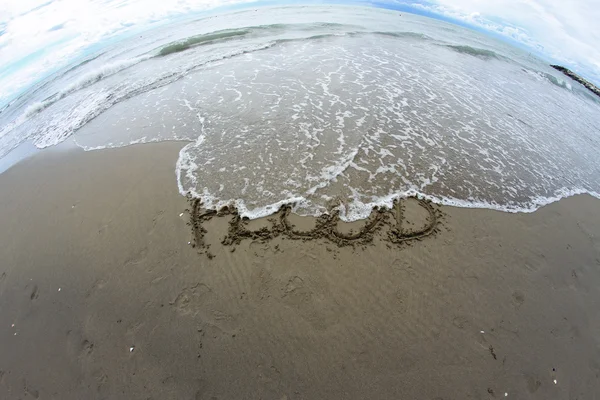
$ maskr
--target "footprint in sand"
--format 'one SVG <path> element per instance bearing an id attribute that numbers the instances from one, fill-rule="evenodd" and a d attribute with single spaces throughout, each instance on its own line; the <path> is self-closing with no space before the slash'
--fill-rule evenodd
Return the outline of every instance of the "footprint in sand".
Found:
<path id="1" fill-rule="evenodd" d="M 189 288 L 184 288 L 170 304 L 176 308 L 180 313 L 185 314 L 196 313 L 201 306 L 206 302 L 202 300 L 212 294 L 212 289 L 204 283 L 199 283 Z"/>
<path id="2" fill-rule="evenodd" d="M 207 285 L 203 283 L 198 283 L 190 288 L 184 288 L 170 304 L 182 315 L 195 317 L 200 319 L 210 325 L 214 326 L 223 332 L 230 332 L 235 330 L 236 322 L 234 317 L 220 309 L 223 305 L 219 300 L 213 290 Z"/>
<path id="3" fill-rule="evenodd" d="M 36 285 L 34 285 L 31 291 L 30 295 L 30 299 L 32 300 L 36 300 L 38 298 L 39 294 L 38 286 Z"/>
<path id="4" fill-rule="evenodd" d="M 23 381 L 23 385 L 24 393 L 29 396 L 33 397 L 34 399 L 38 399 L 39 397 L 39 391 L 31 387 L 29 383 L 24 379 Z"/>
<path id="5" fill-rule="evenodd" d="M 589 363 L 590 370 L 594 373 L 596 378 L 600 378 L 600 362 L 599 362 L 595 360 L 600 360 L 600 352 L 597 352 L 597 356 L 595 358 L 593 355 Z"/>
<path id="6" fill-rule="evenodd" d="M 521 307 L 525 300 L 525 298 L 524 294 L 520 291 L 516 290 L 518 291 L 514 291 L 512 295 L 512 301 L 515 308 L 517 309 Z"/>
<path id="7" fill-rule="evenodd" d="M 93 377 L 96 382 L 96 390 L 99 392 L 103 391 L 103 387 L 105 386 L 109 379 L 107 374 L 105 373 L 103 369 L 98 369 L 93 375 Z"/>
<path id="8" fill-rule="evenodd" d="M 298 276 L 294 276 L 288 280 L 288 282 L 284 290 L 284 296 L 297 291 L 298 290 L 302 290 L 304 287 L 304 280 Z"/>
<path id="9" fill-rule="evenodd" d="M 163 219 L 164 210 L 159 210 L 155 215 L 152 220 L 152 228 L 148 231 L 148 235 L 152 235 L 154 232 L 158 223 Z"/>
<path id="10" fill-rule="evenodd" d="M 96 291 L 101 290 L 103 289 L 107 282 L 105 279 L 97 279 L 94 283 L 90 288 L 86 294 L 86 298 L 90 298 Z"/>
<path id="11" fill-rule="evenodd" d="M 413 268 L 408 260 L 402 259 L 395 259 L 390 265 L 390 267 L 394 273 L 398 274 L 402 274 L 410 277 L 414 276 L 416 271 Z"/>
<path id="12" fill-rule="evenodd" d="M 312 325 L 316 330 L 325 330 L 330 326 L 336 324 L 339 319 L 339 314 L 336 303 L 329 297 L 324 294 L 328 292 L 317 283 L 308 279 L 295 275 L 283 280 L 279 280 L 280 284 L 281 298 L 282 302 L 295 311 L 306 321 Z"/>
<path id="13" fill-rule="evenodd" d="M 131 267 L 139 264 L 143 261 L 144 261 L 148 253 L 148 248 L 144 247 L 131 257 L 128 260 L 127 259 L 123 265 L 125 267 Z"/>
<path id="14" fill-rule="evenodd" d="M 458 315 L 454 317 L 452 321 L 453 325 L 460 329 L 463 329 L 469 325 L 469 320 L 467 317 L 460 315 Z"/>
<path id="15" fill-rule="evenodd" d="M 265 257 L 269 249 L 268 245 L 262 242 L 258 241 L 252 241 L 249 246 L 250 250 L 254 253 L 255 256 L 260 257 Z"/>
<path id="16" fill-rule="evenodd" d="M 259 268 L 261 269 L 255 269 L 252 274 L 251 283 L 252 292 L 252 297 L 258 300 L 265 300 L 271 297 L 272 283 L 272 276 L 270 270 L 264 267 Z"/>
<path id="17" fill-rule="evenodd" d="M 313 295 L 312 291 L 301 277 L 297 276 L 290 277 L 282 290 L 282 297 L 287 304 L 292 305 L 297 307 L 301 305 L 306 302 L 310 301 Z"/>
<path id="18" fill-rule="evenodd" d="M 95 345 L 87 340 L 84 340 L 82 343 L 82 347 L 81 354 L 87 356 L 91 355 L 93 351 Z"/>
<path id="19" fill-rule="evenodd" d="M 536 392 L 541 386 L 542 385 L 541 381 L 533 376 L 529 375 L 525 376 L 528 391 L 532 394 Z"/>
<path id="20" fill-rule="evenodd" d="M 407 290 L 403 288 L 398 288 L 395 292 L 394 298 L 395 302 L 395 310 L 399 313 L 401 314 L 406 312 L 408 308 L 408 300 L 409 300 L 408 296 L 409 294 Z"/>
<path id="21" fill-rule="evenodd" d="M 66 336 L 67 354 L 74 358 L 81 361 L 85 360 L 93 354 L 94 348 L 94 344 L 88 340 L 84 338 L 81 331 L 77 330 L 68 330 Z"/>

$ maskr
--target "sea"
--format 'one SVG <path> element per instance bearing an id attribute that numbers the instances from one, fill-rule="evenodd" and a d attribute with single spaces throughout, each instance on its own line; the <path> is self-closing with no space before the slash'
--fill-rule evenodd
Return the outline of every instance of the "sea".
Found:
<path id="1" fill-rule="evenodd" d="M 0 157 L 8 156 L 23 146 L 44 148 L 68 141 L 88 151 L 162 141 L 181 141 L 182 147 L 172 173 L 181 194 L 201 197 L 208 209 L 234 204 L 245 217 L 256 218 L 274 213 L 282 204 L 291 204 L 300 215 L 319 215 L 337 208 L 345 221 L 366 218 L 374 206 L 390 206 L 394 199 L 417 195 L 447 205 L 496 209 L 509 212 L 529 212 L 567 196 L 586 192 L 600 198 L 600 99 L 532 54 L 478 32 L 449 23 L 398 11 L 351 6 L 284 6 L 242 10 L 168 24 L 114 42 L 44 79 L 0 111 Z"/>

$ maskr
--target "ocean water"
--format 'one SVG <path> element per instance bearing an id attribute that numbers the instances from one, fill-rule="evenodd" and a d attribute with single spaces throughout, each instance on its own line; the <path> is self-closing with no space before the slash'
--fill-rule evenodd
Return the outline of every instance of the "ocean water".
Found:
<path id="1" fill-rule="evenodd" d="M 451 24 L 409 14 L 363 7 L 314 6 L 262 8 L 164 26 L 117 43 L 45 80 L 0 112 L 0 157 L 27 141 L 42 149 L 69 139 L 88 151 L 141 143 L 173 140 L 186 141 L 173 172 L 181 193 L 200 196 L 210 208 L 233 203 L 250 218 L 271 214 L 283 203 L 293 203 L 298 214 L 317 215 L 338 206 L 345 221 L 366 218 L 374 205 L 390 205 L 394 198 L 418 194 L 444 204 L 527 212 L 571 194 L 588 193 L 600 198 L 600 100 L 576 83 L 528 53 L 480 34 Z"/>

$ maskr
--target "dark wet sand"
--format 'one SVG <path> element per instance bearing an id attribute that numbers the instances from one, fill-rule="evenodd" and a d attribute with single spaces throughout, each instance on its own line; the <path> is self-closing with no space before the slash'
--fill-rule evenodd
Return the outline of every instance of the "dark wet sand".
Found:
<path id="1" fill-rule="evenodd" d="M 228 231 L 230 217 L 213 218 L 204 225 L 212 260 L 187 243 L 193 241 L 185 199 L 177 191 L 174 167 L 181 144 L 172 142 L 85 153 L 45 151 L 0 174 L 0 399 L 485 399 L 500 398 L 519 399 L 596 399 L 600 390 L 600 200 L 581 195 L 547 206 L 532 214 L 509 214 L 492 211 L 440 207 L 444 217 L 437 235 L 397 247 L 376 236 L 370 245 L 338 247 L 325 239 L 303 241 L 281 236 L 267 242 L 244 240 L 232 247 L 219 244 Z M 426 213 L 407 213 L 414 226 L 425 225 Z M 293 224 L 309 228 L 314 220 L 292 216 Z M 251 229 L 269 226 L 268 220 L 252 221 Z M 339 229 L 347 233 L 353 226 Z"/>

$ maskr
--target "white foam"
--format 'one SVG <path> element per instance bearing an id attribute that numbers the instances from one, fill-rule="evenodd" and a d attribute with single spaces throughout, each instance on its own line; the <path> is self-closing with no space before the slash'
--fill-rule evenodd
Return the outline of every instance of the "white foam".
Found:
<path id="1" fill-rule="evenodd" d="M 80 89 L 85 88 L 95 83 L 104 78 L 115 74 L 153 57 L 151 55 L 147 55 L 129 59 L 121 60 L 108 63 L 101 66 L 96 69 L 85 74 L 73 83 L 60 92 L 59 97 L 62 98 L 68 94 Z"/>
<path id="2" fill-rule="evenodd" d="M 185 146 L 180 150 L 175 172 L 179 191 L 183 196 L 190 195 L 199 198 L 203 197 L 196 191 L 197 179 L 194 173 L 198 168 L 198 166 L 192 159 L 189 154 L 189 149 L 195 146 L 201 145 L 205 140 L 205 134 L 198 137 L 195 143 L 191 143 Z M 184 188 L 184 184 L 182 181 L 183 176 L 191 183 L 185 186 L 188 188 Z M 210 201 L 211 196 L 209 195 L 207 201 Z M 205 197 L 207 197 L 205 192 Z"/>
<path id="3" fill-rule="evenodd" d="M 349 221 L 366 218 L 375 206 L 391 207 L 394 199 L 418 195 L 441 204 L 473 208 L 487 208 L 510 212 L 529 212 L 565 197 L 588 191 L 566 187 L 596 188 L 594 139 L 596 120 L 593 110 L 569 92 L 552 85 L 541 74 L 524 75 L 518 67 L 489 68 L 489 75 L 477 75 L 486 61 L 468 57 L 460 68 L 435 56 L 436 47 L 402 45 L 403 41 L 385 37 L 324 40 L 317 43 L 293 41 L 279 42 L 270 37 L 268 44 L 242 40 L 220 48 L 202 47 L 160 58 L 124 73 L 144 58 L 109 63 L 81 76 L 47 102 L 32 103 L 23 114 L 31 118 L 38 113 L 45 118 L 33 143 L 42 148 L 62 141 L 89 120 L 114 105 L 109 116 L 119 115 L 117 109 L 127 117 L 120 120 L 97 118 L 124 127 L 106 143 L 86 145 L 76 139 L 76 143 L 88 150 L 167 140 L 178 140 L 184 131 L 195 140 L 182 148 L 175 170 L 180 193 L 202 198 L 207 208 L 235 205 L 243 216 L 256 218 L 274 213 L 283 204 L 296 202 L 295 210 L 304 215 L 318 215 L 337 197 L 346 202 L 340 207 L 341 219 Z M 249 54 L 228 62 L 227 57 L 273 46 L 282 43 L 276 50 Z M 545 193 L 564 185 L 550 197 L 535 197 L 536 193 Z M 120 101 L 158 86 L 129 102 Z M 574 173 L 566 178 L 560 170 L 563 165 Z M 49 103 L 68 97 L 44 112 Z M 120 72 L 123 78 L 104 79 Z M 477 200 L 496 199 L 498 203 Z"/>
<path id="4" fill-rule="evenodd" d="M 219 119 L 211 125 L 215 135 L 225 138 L 229 129 L 237 131 L 236 142 L 223 143 L 212 139 L 205 149 L 185 156 L 205 164 L 199 179 L 204 182 L 221 178 L 227 190 L 217 190 L 213 182 L 207 183 L 216 193 L 209 193 L 208 188 L 190 188 L 200 192 L 205 203 L 214 207 L 235 204 L 243 215 L 252 218 L 276 211 L 282 203 L 299 202 L 296 210 L 305 215 L 317 215 L 325 210 L 324 196 L 343 199 L 344 203 L 339 209 L 342 220 L 351 221 L 367 218 L 375 206 L 391 207 L 394 199 L 419 196 L 441 204 L 461 207 L 494 209 L 509 212 L 531 212 L 542 206 L 586 190 L 561 188 L 548 197 L 535 196 L 569 181 L 561 177 L 555 182 L 544 175 L 560 176 L 555 167 L 571 155 L 563 153 L 565 136 L 551 137 L 557 141 L 548 140 L 548 135 L 562 132 L 578 119 L 569 115 L 564 125 L 548 126 L 547 109 L 539 106 L 539 100 L 549 95 L 556 96 L 557 89 L 544 79 L 512 82 L 512 74 L 499 69 L 499 78 L 487 81 L 474 79 L 452 65 L 425 63 L 428 54 L 394 51 L 385 58 L 370 56 L 382 49 L 377 47 L 351 54 L 351 63 L 345 64 L 348 54 L 338 54 L 335 68 L 326 63 L 320 64 L 319 52 L 335 52 L 305 45 L 299 47 L 311 71 L 299 69 L 276 56 L 266 57 L 263 62 L 277 66 L 298 76 L 316 74 L 314 89 L 306 93 L 302 84 L 294 85 L 294 80 L 278 81 L 278 75 L 272 73 L 263 82 L 259 69 L 251 79 L 235 75 L 235 68 L 250 69 L 254 64 L 224 65 L 220 76 L 227 76 L 230 87 L 215 85 L 201 88 L 207 93 L 242 92 L 250 85 L 263 85 L 260 94 L 268 97 L 272 87 L 287 89 L 283 94 L 276 92 L 285 102 L 279 107 L 269 106 L 269 115 L 287 116 L 272 146 L 271 136 L 263 133 L 271 128 L 269 117 L 257 117 L 249 124 L 242 118 L 251 110 L 262 116 L 261 108 L 244 97 L 230 96 L 230 108 L 218 111 Z M 266 159 L 262 154 L 263 149 L 277 160 L 281 176 L 274 176 L 265 186 Z M 370 94 L 366 104 L 361 94 L 345 88 L 357 82 L 369 82 L 364 91 Z M 571 109 L 572 94 L 564 90 L 563 102 Z M 594 187 L 594 179 L 575 181 L 579 186 Z M 574 139 L 572 149 L 579 149 L 585 139 Z M 540 92 L 523 100 L 521 91 Z M 294 59 L 296 49 L 288 49 L 287 58 Z M 213 169 L 225 172 L 217 178 L 209 172 Z M 235 183 L 230 185 L 228 174 L 236 174 Z M 365 114 L 355 115 L 346 110 L 363 110 Z M 232 169 L 217 168 L 230 161 Z M 375 115 L 368 124 L 364 115 Z M 491 92 L 498 102 L 488 101 Z M 209 106 L 211 99 L 206 95 L 203 99 Z M 375 59 L 383 65 L 368 64 Z M 497 199 L 496 203 L 479 199 Z M 520 84 L 531 85 L 521 90 Z M 517 95 L 512 84 L 520 89 Z M 202 101 L 195 103 L 202 110 Z M 285 192 L 287 200 L 280 197 Z M 582 154 L 590 159 L 595 156 Z"/>
<path id="5" fill-rule="evenodd" d="M 35 102 L 26 107 L 24 111 L 16 121 L 16 126 L 21 124 L 31 117 L 47 108 L 56 102 L 64 98 L 68 95 L 78 90 L 88 87 L 104 78 L 120 72 L 132 66 L 149 59 L 152 56 L 143 56 L 130 59 L 122 60 L 109 63 L 85 74 L 75 82 L 69 85 L 47 100 Z"/>
<path id="6" fill-rule="evenodd" d="M 346 204 L 335 207 L 330 210 L 338 210 L 341 221 L 350 222 L 367 219 L 375 207 L 391 209 L 395 200 L 413 197 L 428 200 L 440 205 L 460 208 L 487 209 L 511 213 L 532 213 L 545 206 L 573 196 L 587 194 L 600 199 L 600 194 L 592 191 L 588 191 L 584 189 L 562 190 L 554 196 L 537 198 L 528 206 L 509 206 L 481 201 L 470 201 L 426 194 L 415 189 L 411 189 L 403 192 L 381 197 L 369 202 L 364 203 L 356 199 Z M 292 210 L 302 216 L 311 216 L 316 217 L 330 212 L 321 206 L 317 206 L 304 197 L 291 197 L 260 207 L 249 209 L 243 199 L 220 200 L 206 192 L 199 195 L 192 191 L 182 192 L 181 187 L 179 192 L 183 195 L 191 194 L 195 197 L 202 199 L 204 208 L 217 210 L 225 206 L 235 206 L 241 216 L 251 219 L 266 217 L 275 213 L 284 205 L 293 205 Z M 325 195 L 324 199 L 332 200 Z"/>

